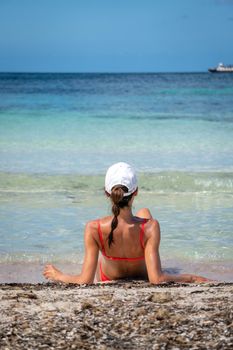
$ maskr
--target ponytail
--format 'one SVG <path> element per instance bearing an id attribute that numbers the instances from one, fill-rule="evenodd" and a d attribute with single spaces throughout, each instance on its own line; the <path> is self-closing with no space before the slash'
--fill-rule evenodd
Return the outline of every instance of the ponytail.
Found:
<path id="1" fill-rule="evenodd" d="M 108 237 L 108 242 L 109 248 L 113 242 L 114 244 L 113 233 L 113 232 L 116 228 L 118 224 L 118 216 L 120 213 L 120 209 L 126 207 L 132 197 L 132 194 L 124 197 L 125 193 L 127 193 L 129 189 L 125 186 L 121 185 L 117 185 L 112 188 L 112 189 L 110 197 L 112 202 L 112 212 L 114 216 L 112 221 L 111 224 L 111 229 L 110 233 Z"/>

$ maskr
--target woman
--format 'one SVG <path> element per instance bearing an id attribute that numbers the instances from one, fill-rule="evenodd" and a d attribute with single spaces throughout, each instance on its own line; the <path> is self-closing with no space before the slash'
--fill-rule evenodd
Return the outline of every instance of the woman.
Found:
<path id="1" fill-rule="evenodd" d="M 90 284 L 96 281 L 108 282 L 108 281 L 126 278 L 135 278 L 148 279 L 151 283 L 155 284 L 172 281 L 177 282 L 188 282 L 197 283 L 210 281 L 206 278 L 189 274 L 173 275 L 163 273 L 161 266 L 159 253 L 160 235 L 160 229 L 158 221 L 152 218 L 150 211 L 147 209 L 142 209 L 134 216 L 132 212 L 132 206 L 134 199 L 138 192 L 137 181 L 135 173 L 131 166 L 125 163 L 121 162 L 113 165 L 108 169 L 105 180 L 105 192 L 112 202 L 112 210 L 113 216 L 109 216 L 96 220 L 87 223 L 84 236 L 85 242 L 85 256 L 81 274 L 77 275 L 64 274 L 52 265 L 46 265 L 44 272 L 45 278 L 66 283 Z M 99 250 L 102 254 L 100 260 L 98 260 L 99 254 Z"/>

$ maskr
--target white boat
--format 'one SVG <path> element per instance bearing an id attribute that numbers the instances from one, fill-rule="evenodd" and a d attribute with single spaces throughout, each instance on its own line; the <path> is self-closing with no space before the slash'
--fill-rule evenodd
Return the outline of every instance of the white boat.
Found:
<path id="1" fill-rule="evenodd" d="M 209 72 L 216 73 L 233 73 L 233 65 L 224 65 L 223 63 L 219 63 L 217 67 L 211 68 L 208 69 Z"/>

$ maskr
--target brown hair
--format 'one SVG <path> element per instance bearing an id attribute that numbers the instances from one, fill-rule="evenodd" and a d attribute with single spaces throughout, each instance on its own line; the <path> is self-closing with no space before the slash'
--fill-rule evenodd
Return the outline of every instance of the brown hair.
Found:
<path id="1" fill-rule="evenodd" d="M 121 185 L 117 185 L 112 188 L 110 197 L 112 202 L 112 212 L 114 216 L 114 217 L 111 224 L 111 229 L 110 233 L 108 237 L 108 242 L 109 248 L 113 242 L 114 243 L 113 235 L 113 231 L 115 230 L 118 224 L 118 218 L 117 218 L 120 212 L 120 209 L 126 207 L 131 199 L 133 195 L 133 194 L 124 197 L 124 194 L 128 192 L 128 188 L 125 186 Z"/>

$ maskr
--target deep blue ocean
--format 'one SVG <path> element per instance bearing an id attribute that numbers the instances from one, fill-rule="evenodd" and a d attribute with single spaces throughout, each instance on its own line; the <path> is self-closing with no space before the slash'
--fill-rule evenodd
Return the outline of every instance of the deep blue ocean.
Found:
<path id="1" fill-rule="evenodd" d="M 81 264 L 83 257 L 83 229 L 86 221 L 110 214 L 110 206 L 103 192 L 105 170 L 114 162 L 125 161 L 133 165 L 139 175 L 139 195 L 135 203 L 135 210 L 143 206 L 149 207 L 160 223 L 162 232 L 161 255 L 163 265 L 170 268 L 178 267 L 182 272 L 195 272 L 224 280 L 233 280 L 233 74 L 189 73 L 131 74 L 20 74 L 0 73 L 0 264 L 42 264 L 49 261 L 59 264 Z"/>

